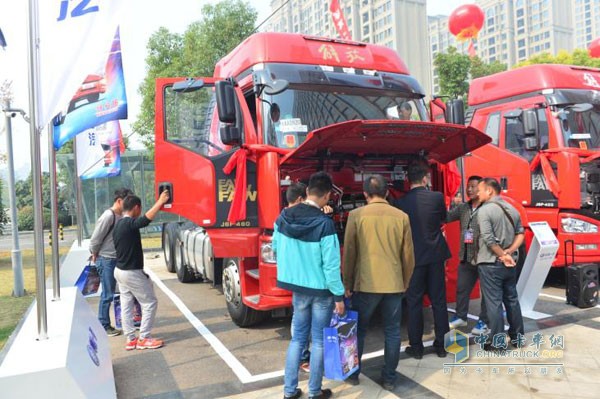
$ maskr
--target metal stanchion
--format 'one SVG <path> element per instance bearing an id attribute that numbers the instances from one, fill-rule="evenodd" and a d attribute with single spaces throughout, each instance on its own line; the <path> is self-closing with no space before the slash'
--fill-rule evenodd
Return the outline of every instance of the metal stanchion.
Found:
<path id="1" fill-rule="evenodd" d="M 56 157 L 56 153 L 53 142 L 53 125 L 51 122 L 48 126 L 48 143 L 49 161 L 50 183 L 51 213 L 51 237 L 54 239 L 51 241 L 52 255 L 52 271 L 53 293 L 53 300 L 60 300 L 60 290 L 59 251 L 58 228 L 58 209 L 57 186 Z"/>
<path id="2" fill-rule="evenodd" d="M 78 245 L 81 247 L 83 239 L 83 222 L 84 224 L 83 215 L 83 210 L 82 187 L 81 178 L 79 177 L 77 163 L 77 149 L 76 139 L 73 140 L 74 166 L 76 183 L 76 203 L 77 231 L 77 235 Z"/>
<path id="3" fill-rule="evenodd" d="M 40 148 L 40 130 L 37 117 L 39 98 L 38 80 L 39 76 L 39 63 L 37 50 L 38 36 L 38 5 L 36 0 L 29 0 L 28 29 L 29 27 L 28 56 L 29 72 L 28 76 L 29 84 L 29 101 L 31 121 L 30 126 L 30 136 L 33 200 L 34 226 L 34 245 L 36 264 L 36 288 L 38 335 L 40 340 L 48 339 L 47 330 L 47 318 L 44 249 L 42 208 L 42 182 Z"/>

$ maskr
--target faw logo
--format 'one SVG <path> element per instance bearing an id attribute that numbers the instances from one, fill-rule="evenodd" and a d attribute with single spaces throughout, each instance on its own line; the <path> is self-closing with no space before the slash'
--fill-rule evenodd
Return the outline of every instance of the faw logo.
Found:
<path id="1" fill-rule="evenodd" d="M 532 174 L 532 181 L 531 179 L 532 185 L 532 189 L 535 190 L 548 190 L 545 179 L 542 174 Z"/>
<path id="2" fill-rule="evenodd" d="M 218 202 L 232 202 L 233 200 L 235 188 L 233 179 L 218 179 Z M 247 188 L 247 200 L 255 203 L 257 196 L 257 190 L 252 190 L 252 186 L 250 183 Z"/>

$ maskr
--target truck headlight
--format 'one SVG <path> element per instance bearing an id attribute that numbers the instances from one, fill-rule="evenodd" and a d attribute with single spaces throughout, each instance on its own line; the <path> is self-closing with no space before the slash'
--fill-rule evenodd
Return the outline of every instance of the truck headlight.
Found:
<path id="1" fill-rule="evenodd" d="M 272 243 L 271 243 L 266 242 L 261 244 L 261 258 L 263 263 L 273 263 L 271 264 L 277 263 L 276 256 L 275 252 L 273 250 Z"/>
<path id="2" fill-rule="evenodd" d="M 570 233 L 597 233 L 598 229 L 597 225 L 590 223 L 580 219 L 569 217 L 562 217 L 561 222 L 563 231 Z"/>

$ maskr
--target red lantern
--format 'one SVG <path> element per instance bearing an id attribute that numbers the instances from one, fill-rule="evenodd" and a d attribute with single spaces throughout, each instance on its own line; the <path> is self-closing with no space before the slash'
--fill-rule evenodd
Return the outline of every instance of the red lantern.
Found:
<path id="1" fill-rule="evenodd" d="M 483 26 L 485 15 L 481 8 L 475 4 L 466 4 L 455 9 L 449 17 L 449 31 L 456 37 L 458 41 L 464 41 L 468 39 L 476 39 L 479 32 Z"/>
<path id="2" fill-rule="evenodd" d="M 600 38 L 596 38 L 590 44 L 589 43 L 588 50 L 590 57 L 595 58 L 600 58 Z"/>

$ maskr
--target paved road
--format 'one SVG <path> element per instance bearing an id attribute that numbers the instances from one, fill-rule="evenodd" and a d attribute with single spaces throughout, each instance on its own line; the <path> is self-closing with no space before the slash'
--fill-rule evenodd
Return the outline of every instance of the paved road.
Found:
<path id="1" fill-rule="evenodd" d="M 155 351 L 124 351 L 124 337 L 110 338 L 118 398 L 218 398 L 236 394 L 246 398 L 281 398 L 282 374 L 287 346 L 290 338 L 289 318 L 272 319 L 252 328 L 239 328 L 230 319 L 221 290 L 204 283 L 181 284 L 173 274 L 167 272 L 160 253 L 146 253 L 146 268 L 155 280 L 159 306 L 154 332 L 155 336 L 165 339 L 166 347 Z M 452 361 L 450 357 L 441 360 L 431 353 L 420 362 L 402 355 L 399 368 L 399 384 L 393 394 L 377 391 L 373 393 L 360 386 L 363 393 L 352 391 L 337 396 L 341 398 L 389 398 L 393 397 L 434 399 L 454 396 L 446 392 L 453 386 L 459 390 L 468 380 L 453 384 L 431 378 L 447 379 L 442 371 L 444 362 Z M 564 328 L 568 325 L 590 323 L 592 319 L 600 321 L 600 309 L 581 310 L 564 304 L 564 288 L 545 286 L 536 309 L 556 316 L 538 322 L 526 319 L 526 334 L 549 328 Z M 365 352 L 373 355 L 364 363 L 366 375 L 375 382 L 379 382 L 379 373 L 383 360 L 380 352 L 384 343 L 380 324 L 377 320 L 367 336 Z M 471 374 L 471 384 L 462 397 L 480 397 L 478 392 L 487 385 Z M 425 309 L 425 342 L 433 338 L 431 310 Z M 522 386 L 503 378 L 497 381 L 508 390 Z M 512 398 L 533 397 L 531 384 L 525 380 L 526 396 L 513 395 Z M 471 302 L 471 314 L 478 314 L 478 299 Z M 403 344 L 406 344 L 406 321 L 402 322 Z M 344 388 L 329 381 L 325 385 L 339 390 Z M 579 350 L 571 350 L 570 355 L 584 356 Z M 470 320 L 466 331 L 470 331 L 476 320 Z M 569 333 L 569 344 L 578 339 Z M 93 310 L 97 305 L 97 300 L 91 299 Z M 301 377 L 305 384 L 306 374 Z M 543 381 L 544 376 L 536 376 Z"/>
<path id="2" fill-rule="evenodd" d="M 24 232 L 19 232 L 19 245 L 21 250 L 28 249 L 33 249 L 34 245 L 34 241 L 33 232 L 29 231 Z M 13 249 L 13 245 L 12 236 L 9 230 L 7 233 L 5 228 L 5 233 L 2 235 L 0 235 L 0 251 L 7 251 Z M 76 241 L 77 232 L 73 229 L 66 229 L 64 232 L 64 240 L 60 241 L 60 246 L 70 246 L 75 239 Z M 45 230 L 44 235 L 44 245 L 47 246 L 49 245 L 49 232 Z"/>

